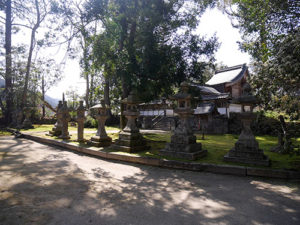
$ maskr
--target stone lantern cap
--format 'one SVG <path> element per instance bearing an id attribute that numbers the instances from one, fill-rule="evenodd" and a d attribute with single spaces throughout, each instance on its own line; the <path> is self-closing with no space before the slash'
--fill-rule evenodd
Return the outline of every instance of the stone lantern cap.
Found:
<path id="1" fill-rule="evenodd" d="M 190 94 L 188 93 L 189 87 L 188 83 L 184 81 L 180 85 L 180 91 L 176 94 L 172 96 L 170 96 L 170 99 L 175 100 L 190 100 L 192 98 Z"/>
<path id="2" fill-rule="evenodd" d="M 134 89 L 133 92 L 132 90 L 126 99 L 125 97 L 122 101 L 122 103 L 134 105 L 135 104 L 139 104 L 143 102 L 138 98 L 137 92 Z"/>
<path id="3" fill-rule="evenodd" d="M 110 107 L 108 106 L 104 104 L 105 105 L 101 104 L 96 104 L 98 105 L 95 105 L 89 109 L 107 109 Z"/>
<path id="4" fill-rule="evenodd" d="M 64 111 L 68 111 L 69 109 L 66 102 L 65 101 L 61 104 L 63 105 L 59 108 L 59 110 Z"/>
<path id="5" fill-rule="evenodd" d="M 174 112 L 177 113 L 193 113 L 193 111 L 191 108 L 191 98 L 192 98 L 191 94 L 188 93 L 189 87 L 188 83 L 186 82 L 182 82 L 180 86 L 180 91 L 176 94 L 172 96 L 170 96 L 170 99 L 178 101 L 177 102 L 177 107 Z"/>
<path id="6" fill-rule="evenodd" d="M 257 98 L 253 95 L 252 96 L 251 89 L 251 85 L 250 87 L 249 83 L 245 83 L 242 88 L 242 94 L 241 96 L 237 98 L 232 100 L 231 102 L 234 103 L 245 105 L 254 105 L 258 103 L 258 102 Z"/>
<path id="7" fill-rule="evenodd" d="M 106 115 L 107 113 L 107 111 L 110 107 L 104 103 L 104 99 L 103 101 L 102 99 L 100 104 L 97 104 L 90 108 L 90 110 L 96 110 L 98 115 Z"/>
<path id="8" fill-rule="evenodd" d="M 76 109 L 79 110 L 85 110 L 85 107 L 83 105 L 83 101 L 80 101 L 80 104 L 78 108 Z"/>

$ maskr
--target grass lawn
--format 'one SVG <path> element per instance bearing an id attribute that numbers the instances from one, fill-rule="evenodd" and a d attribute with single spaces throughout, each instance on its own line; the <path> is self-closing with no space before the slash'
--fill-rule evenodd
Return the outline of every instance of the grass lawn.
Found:
<path id="1" fill-rule="evenodd" d="M 238 138 L 238 135 L 227 134 L 223 135 L 205 135 L 205 139 L 201 140 L 202 135 L 197 135 L 197 142 L 202 143 L 202 147 L 208 151 L 207 156 L 196 161 L 197 162 L 233 165 L 242 165 L 244 164 L 236 163 L 224 162 L 223 157 L 234 145 Z M 259 143 L 260 148 L 264 150 L 264 153 L 271 159 L 271 168 L 276 169 L 292 169 L 300 171 L 300 155 L 283 155 L 276 153 L 270 152 L 270 148 L 277 144 L 277 137 L 270 136 L 264 135 L 266 136 L 256 136 L 256 139 Z M 171 133 L 158 134 L 153 131 L 153 133 L 149 133 L 142 135 L 147 139 L 147 143 L 151 146 L 150 150 L 134 153 L 130 153 L 118 152 L 121 154 L 128 154 L 140 156 L 145 156 L 157 158 L 173 159 L 181 161 L 189 161 L 168 157 L 163 157 L 159 155 L 159 150 L 164 148 L 166 143 L 170 141 Z M 106 127 L 108 135 L 114 140 L 118 138 L 119 129 L 114 127 Z M 52 129 L 53 125 L 35 125 L 35 128 L 26 131 L 48 131 Z M 85 128 L 85 139 L 88 140 L 93 136 L 94 136 L 95 128 Z M 77 136 L 76 132 L 72 134 L 71 139 L 67 142 L 79 144 L 76 142 Z M 300 138 L 293 139 L 294 144 L 300 146 Z M 61 140 L 56 137 L 50 137 L 43 134 L 35 134 L 47 138 L 51 138 Z M 70 127 L 69 132 L 76 131 L 77 127 Z M 100 149 L 108 152 L 117 152 L 111 149 Z M 90 147 L 86 144 L 80 142 L 80 146 L 85 147 Z"/>
<path id="2" fill-rule="evenodd" d="M 7 136 L 11 135 L 11 133 L 3 130 L 0 130 L 0 136 Z"/>

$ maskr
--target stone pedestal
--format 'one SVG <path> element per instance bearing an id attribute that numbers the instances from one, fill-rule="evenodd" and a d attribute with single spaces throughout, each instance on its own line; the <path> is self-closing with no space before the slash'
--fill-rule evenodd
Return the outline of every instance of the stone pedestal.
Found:
<path id="1" fill-rule="evenodd" d="M 64 139 L 70 139 L 69 133 L 68 130 L 68 123 L 71 119 L 71 117 L 69 113 L 69 110 L 65 101 L 64 100 L 62 107 L 59 109 L 58 118 L 61 121 L 62 125 L 62 132 L 59 138 Z"/>
<path id="2" fill-rule="evenodd" d="M 80 104 L 78 108 L 77 109 L 77 115 L 76 119 L 77 123 L 77 141 L 80 142 L 84 142 L 84 129 L 85 113 L 85 109 L 83 105 L 83 101 L 80 101 Z"/>
<path id="3" fill-rule="evenodd" d="M 160 150 L 161 155 L 191 160 L 195 160 L 206 155 L 207 151 L 202 149 L 201 143 L 196 143 L 196 137 L 193 133 L 190 123 L 189 119 L 192 115 L 193 111 L 191 108 L 191 96 L 188 92 L 188 86 L 186 82 L 181 83 L 181 91 L 177 94 L 171 98 L 177 101 L 177 108 L 173 111 L 178 114 L 180 119 L 179 124 L 176 128 L 173 135 L 171 137 L 171 142 L 166 144 L 165 149 Z"/>
<path id="4" fill-rule="evenodd" d="M 54 126 L 51 131 L 50 130 L 48 135 L 51 136 L 60 136 L 62 133 L 62 123 L 60 119 L 58 118 L 60 118 L 59 113 L 60 113 L 60 109 L 62 106 L 62 101 L 59 101 L 59 103 L 57 107 L 57 111 L 56 114 L 57 120 L 55 124 L 54 125 Z"/>
<path id="5" fill-rule="evenodd" d="M 32 112 L 32 108 L 30 107 L 26 107 L 24 108 L 25 120 L 23 121 L 22 128 L 26 129 L 30 129 L 33 128 L 32 121 L 31 123 L 30 117 Z"/>
<path id="6" fill-rule="evenodd" d="M 224 161 L 232 162 L 236 162 L 249 164 L 269 166 L 270 162 L 268 158 L 259 147 L 258 143 L 255 139 L 250 127 L 252 121 L 255 117 L 255 114 L 254 114 L 250 112 L 244 112 L 238 115 L 241 120 L 243 125 L 243 128 L 238 140 L 235 144 L 235 145 L 224 157 Z"/>
<path id="7" fill-rule="evenodd" d="M 136 125 L 136 120 L 139 115 L 139 111 L 137 109 L 137 105 L 139 101 L 135 92 L 131 92 L 127 99 L 122 100 L 124 101 L 122 102 L 126 104 L 126 110 L 124 114 L 127 119 L 127 123 L 125 128 L 121 131 L 119 135 L 119 139 L 116 140 L 115 143 L 111 148 L 126 152 L 135 152 L 144 150 L 149 149 L 149 146 L 146 146 L 146 141 L 143 137 L 139 131 L 138 127 Z"/>
<path id="8" fill-rule="evenodd" d="M 138 116 L 138 112 L 129 112 L 127 111 L 123 113 L 126 117 L 128 121 L 126 126 L 123 130 L 119 135 L 119 139 L 117 140 L 116 141 L 114 146 L 112 147 L 121 151 L 130 152 L 135 152 L 145 150 L 150 148 L 146 146 L 146 141 L 141 134 L 135 123 L 135 121 Z"/>
<path id="9" fill-rule="evenodd" d="M 18 130 L 22 128 L 22 123 L 23 115 L 22 110 L 18 108 L 18 109 L 15 110 L 13 115 L 13 119 L 12 117 L 13 121 L 12 126 L 16 127 Z"/>
<path id="10" fill-rule="evenodd" d="M 196 143 L 196 136 L 194 135 L 189 122 L 189 117 L 191 113 L 181 113 L 177 110 L 174 111 L 179 114 L 180 118 L 179 124 L 175 130 L 173 135 L 171 137 L 171 142 L 166 144 L 166 145 L 165 149 L 160 150 L 161 155 L 174 157 L 177 158 L 181 158 L 191 160 L 195 160 L 202 157 L 206 156 L 207 152 L 207 150 L 203 150 L 202 148 L 202 144 L 200 143 Z"/>
<path id="11" fill-rule="evenodd" d="M 98 147 L 106 147 L 111 145 L 112 141 L 112 140 L 107 134 L 105 128 L 105 123 L 108 117 L 107 111 L 108 107 L 104 104 L 104 101 L 102 101 L 100 106 L 100 104 L 91 107 L 92 110 L 96 110 L 96 114 L 95 116 L 98 122 L 98 127 L 96 135 L 92 137 L 90 141 L 88 143 L 91 145 Z"/>

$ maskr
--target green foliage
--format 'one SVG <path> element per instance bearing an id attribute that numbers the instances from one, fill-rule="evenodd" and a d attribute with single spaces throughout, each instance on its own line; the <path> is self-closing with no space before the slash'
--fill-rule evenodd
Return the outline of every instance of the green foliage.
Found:
<path id="1" fill-rule="evenodd" d="M 205 149 L 209 152 L 207 156 L 196 161 L 197 162 L 205 163 L 239 165 L 246 165 L 243 164 L 224 162 L 223 157 L 234 145 L 238 138 L 238 135 L 227 134 L 223 135 L 205 135 L 205 140 L 201 139 L 202 135 L 196 135 L 198 143 L 202 143 L 203 149 Z M 277 145 L 277 137 L 268 135 L 260 135 L 255 137 L 260 147 L 269 158 L 272 161 L 271 166 L 272 169 L 291 169 L 300 171 L 300 155 L 295 155 L 291 157 L 290 155 L 283 155 L 269 151 L 273 147 Z M 168 157 L 163 157 L 159 155 L 159 150 L 164 148 L 166 143 L 171 141 L 171 132 L 167 132 L 163 133 L 148 133 L 143 135 L 146 139 L 148 144 L 152 149 L 140 152 L 131 154 L 130 153 L 118 152 L 118 154 L 125 154 L 158 158 L 174 159 L 181 161 L 189 161 Z M 46 136 L 40 131 L 50 131 L 54 125 L 34 125 L 35 129 L 30 129 L 24 132 L 36 132 L 35 135 L 47 138 L 57 139 L 57 138 Z M 106 127 L 106 131 L 111 131 L 114 133 L 108 132 L 108 135 L 115 141 L 118 137 L 119 128 L 111 127 Z M 91 138 L 96 130 L 87 128 L 84 136 L 86 140 Z M 300 146 L 300 137 L 292 139 L 294 146 Z M 77 137 L 76 134 L 73 134 L 68 142 L 77 144 L 79 143 L 75 141 Z M 116 152 L 114 149 L 105 149 L 102 151 L 112 152 Z M 76 127 L 70 127 L 69 131 L 76 131 Z M 78 144 L 81 146 L 86 147 L 91 147 L 85 144 Z M 87 119 L 90 120 L 91 116 Z"/>
<path id="2" fill-rule="evenodd" d="M 116 0 L 112 1 L 98 0 L 90 0 L 86 8 L 89 16 L 93 16 L 101 20 L 105 30 L 94 38 L 94 55 L 96 59 L 96 67 L 103 72 L 103 76 L 109 77 L 117 89 L 122 90 L 123 94 L 129 91 L 133 87 L 137 88 L 141 99 L 147 101 L 163 96 L 167 96 L 173 92 L 173 86 L 178 86 L 183 80 L 190 79 L 200 79 L 207 65 L 209 65 L 214 61 L 213 54 L 217 47 L 217 42 L 215 37 L 206 39 L 193 35 L 192 31 L 196 27 L 198 20 L 197 20 L 208 6 L 212 6 L 214 1 L 191 1 L 173 0 L 169 1 L 145 0 Z"/>
<path id="3" fill-rule="evenodd" d="M 255 90 L 263 105 L 266 109 L 277 109 L 284 111 L 290 115 L 292 119 L 298 119 L 300 115 L 300 97 L 299 93 L 300 87 L 300 25 L 299 21 L 300 15 L 300 6 L 298 1 L 280 0 L 258 0 L 254 1 L 248 0 L 234 0 L 230 3 L 237 5 L 236 10 L 230 13 L 233 19 L 237 23 L 235 24 L 241 31 L 243 40 L 240 44 L 241 49 L 247 52 L 252 56 L 254 61 L 253 66 L 254 75 L 252 78 L 252 83 Z"/>
<path id="4" fill-rule="evenodd" d="M 99 125 L 98 124 L 97 120 L 92 117 L 88 115 L 86 118 L 85 122 L 84 123 L 84 127 L 87 128 L 95 128 Z"/>
<path id="5" fill-rule="evenodd" d="M 8 136 L 12 135 L 10 132 L 6 131 L 0 129 L 0 136 Z"/>
<path id="6" fill-rule="evenodd" d="M 279 131 L 281 131 L 281 125 L 278 116 L 282 114 L 269 111 L 265 112 L 266 111 L 261 111 L 256 113 L 256 119 L 253 121 L 251 126 L 252 130 L 255 135 L 268 135 L 277 136 Z M 229 133 L 234 134 L 240 134 L 242 127 L 241 121 L 237 119 L 237 113 L 232 113 L 230 114 L 229 125 Z M 300 135 L 300 122 L 298 121 L 291 121 L 287 120 L 286 123 L 287 124 L 287 128 L 293 136 L 294 137 L 299 137 Z M 286 113 L 285 116 L 287 116 Z"/>

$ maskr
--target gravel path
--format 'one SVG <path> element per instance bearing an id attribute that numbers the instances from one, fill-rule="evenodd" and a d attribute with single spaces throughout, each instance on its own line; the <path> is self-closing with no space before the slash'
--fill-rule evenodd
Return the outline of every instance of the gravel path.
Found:
<path id="1" fill-rule="evenodd" d="M 90 224 L 135 224 L 139 225 L 158 224 L 174 225 L 213 224 L 272 224 L 285 225 L 300 224 L 300 183 L 269 179 L 265 180 L 256 178 L 229 176 L 195 172 L 165 169 L 112 161 L 107 161 L 40 144 L 29 140 L 6 137 L 0 137 L 0 225 L 21 224 L 81 225 Z"/>

